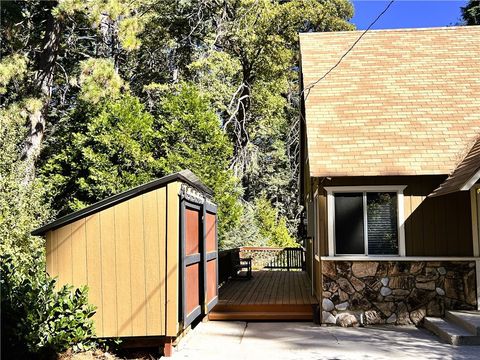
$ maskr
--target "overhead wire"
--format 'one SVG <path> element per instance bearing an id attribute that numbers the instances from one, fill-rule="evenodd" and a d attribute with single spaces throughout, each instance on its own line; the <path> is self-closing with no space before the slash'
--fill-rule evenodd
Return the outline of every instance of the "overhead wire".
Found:
<path id="1" fill-rule="evenodd" d="M 303 89 L 300 95 L 302 96 L 306 92 L 305 98 L 305 102 L 307 99 L 311 89 L 317 85 L 321 81 L 327 77 L 334 69 L 338 67 L 343 60 L 355 47 L 366 34 L 375 24 L 388 10 L 395 1 L 396 0 L 391 0 L 381 13 L 380 13 L 361 34 L 354 42 L 349 48 L 339 59 L 327 72 L 319 78 L 313 82 Z"/>

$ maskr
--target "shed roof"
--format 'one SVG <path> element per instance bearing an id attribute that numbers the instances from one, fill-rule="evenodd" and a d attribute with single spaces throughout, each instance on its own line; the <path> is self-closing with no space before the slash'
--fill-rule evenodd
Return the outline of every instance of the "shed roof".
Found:
<path id="1" fill-rule="evenodd" d="M 306 129 L 309 161 L 311 176 L 427 175 L 450 174 L 480 132 L 480 42 L 480 26 L 419 29 L 406 29 L 369 31 L 336 68 L 310 90 L 304 92 Z M 300 35 L 302 78 L 305 89 L 332 68 L 358 38 L 362 32 L 306 33 Z"/>
<path id="2" fill-rule="evenodd" d="M 182 171 L 165 176 L 121 193 L 107 198 L 73 213 L 64 216 L 58 219 L 32 231 L 32 235 L 43 235 L 50 230 L 52 230 L 92 214 L 110 207 L 127 200 L 142 194 L 176 181 L 181 181 L 191 186 L 201 192 L 211 195 L 213 194 L 212 190 L 202 183 L 198 177 L 194 173 L 189 170 L 182 170 Z"/>
<path id="3" fill-rule="evenodd" d="M 478 138 L 473 144 L 471 148 L 449 177 L 435 190 L 429 196 L 437 196 L 444 195 L 458 191 L 465 190 L 469 190 L 477 182 L 480 177 L 480 138 Z"/>

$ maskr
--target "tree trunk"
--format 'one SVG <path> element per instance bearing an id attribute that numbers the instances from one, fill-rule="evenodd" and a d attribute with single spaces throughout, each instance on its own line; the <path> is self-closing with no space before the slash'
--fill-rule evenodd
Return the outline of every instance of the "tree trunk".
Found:
<path id="1" fill-rule="evenodd" d="M 34 179 L 35 175 L 35 162 L 39 155 L 44 135 L 46 124 L 46 117 L 52 93 L 53 83 L 56 63 L 60 49 L 61 24 L 60 19 L 55 18 L 49 11 L 49 16 L 47 20 L 44 45 L 38 59 L 38 67 L 35 77 L 35 92 L 40 99 L 42 105 L 30 113 L 29 118 L 29 133 L 25 143 L 24 152 L 22 158 L 27 163 L 24 181 L 26 183 Z"/>
<path id="2" fill-rule="evenodd" d="M 242 89 L 239 95 L 238 111 L 235 117 L 235 122 L 233 128 L 234 145 L 233 164 L 234 172 L 238 177 L 243 178 L 245 173 L 248 160 L 247 147 L 250 140 L 247 127 L 248 125 L 248 119 L 251 102 L 250 78 L 244 76 L 244 80 Z"/>

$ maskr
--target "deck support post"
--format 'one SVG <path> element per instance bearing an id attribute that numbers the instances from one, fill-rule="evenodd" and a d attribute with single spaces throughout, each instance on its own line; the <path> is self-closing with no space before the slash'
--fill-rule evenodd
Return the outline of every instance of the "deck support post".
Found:
<path id="1" fill-rule="evenodd" d="M 163 344 L 163 355 L 166 357 L 171 357 L 173 354 L 173 344 L 174 338 L 172 337 L 166 337 Z"/>

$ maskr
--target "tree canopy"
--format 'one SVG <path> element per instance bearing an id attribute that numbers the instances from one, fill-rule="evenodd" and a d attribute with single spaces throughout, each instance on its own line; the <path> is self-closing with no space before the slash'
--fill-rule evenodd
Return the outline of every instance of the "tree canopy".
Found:
<path id="1" fill-rule="evenodd" d="M 21 118 L 15 127 L 11 118 L 7 124 L 22 136 L 7 150 L 22 167 L 22 171 L 11 171 L 17 178 L 11 182 L 26 185 L 36 183 L 39 203 L 52 205 L 39 219 L 52 218 L 81 208 L 108 196 L 174 171 L 189 168 L 214 190 L 220 213 L 220 235 L 222 243 L 241 244 L 246 241 L 240 235 L 247 222 L 256 227 L 253 243 L 266 243 L 262 229 L 279 227 L 289 238 L 295 239 L 300 210 L 297 199 L 298 153 L 298 31 L 333 31 L 354 29 L 348 21 L 354 13 L 348 0 L 241 0 L 173 1 L 137 0 L 129 2 L 117 0 L 63 0 L 46 2 L 32 0 L 2 3 L 2 57 L 0 71 L 0 92 L 3 96 L 2 108 L 7 118 L 21 107 Z"/>
<path id="2" fill-rule="evenodd" d="M 480 1 L 478 0 L 469 0 L 466 5 L 466 6 L 461 8 L 462 16 L 463 20 L 466 25 L 480 25 Z"/>

